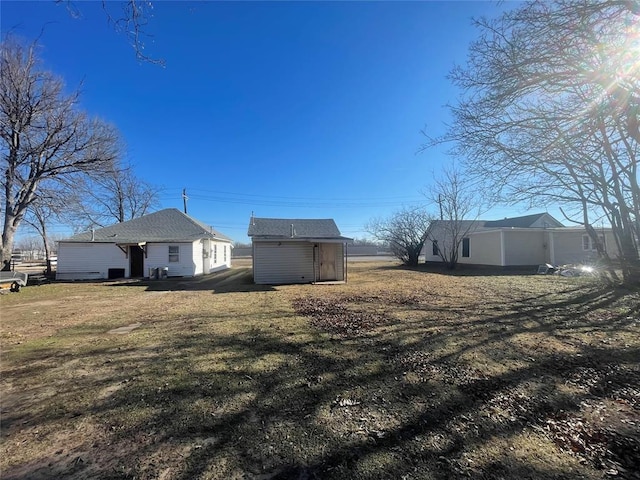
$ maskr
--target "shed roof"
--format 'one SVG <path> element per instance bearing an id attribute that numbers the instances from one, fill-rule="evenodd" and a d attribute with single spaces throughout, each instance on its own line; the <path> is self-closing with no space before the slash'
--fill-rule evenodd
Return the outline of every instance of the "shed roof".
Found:
<path id="1" fill-rule="evenodd" d="M 62 241 L 71 242 L 128 243 L 153 242 L 191 242 L 203 238 L 232 242 L 230 238 L 201 222 L 174 208 L 169 208 L 134 219 L 98 229 L 93 232 L 83 232 Z"/>
<path id="2" fill-rule="evenodd" d="M 275 238 L 281 238 L 338 239 L 351 240 L 350 238 L 341 236 L 339 229 L 333 219 L 294 219 L 272 218 L 263 218 L 251 217 L 247 235 L 252 237 Z"/>

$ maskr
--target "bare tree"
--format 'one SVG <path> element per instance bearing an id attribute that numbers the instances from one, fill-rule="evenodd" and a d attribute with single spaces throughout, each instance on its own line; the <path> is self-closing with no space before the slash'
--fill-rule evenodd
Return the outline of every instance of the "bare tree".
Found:
<path id="1" fill-rule="evenodd" d="M 393 255 L 407 265 L 413 266 L 418 264 L 420 254 L 424 245 L 426 238 L 426 234 L 430 219 L 425 210 L 419 207 L 406 207 L 385 218 L 375 218 L 369 221 L 365 228 L 365 230 L 378 240 L 389 244 Z"/>
<path id="2" fill-rule="evenodd" d="M 118 135 L 113 127 L 97 119 L 91 119 L 78 108 L 79 92 L 65 95 L 63 81 L 49 72 L 40 69 L 35 53 L 35 44 L 25 47 L 12 39 L 5 39 L 0 46 L 0 151 L 2 155 L 1 195 L 3 220 L 2 241 L 0 245 L 0 261 L 4 262 L 10 259 L 15 233 L 28 210 L 37 197 L 39 187 L 45 182 L 54 183 L 63 181 L 68 183 L 87 174 L 111 170 L 118 155 Z"/>
<path id="3" fill-rule="evenodd" d="M 478 193 L 478 187 L 472 179 L 464 176 L 461 170 L 454 165 L 444 169 L 440 178 L 436 177 L 433 184 L 424 194 L 432 204 L 437 204 L 439 209 L 439 219 L 431 222 L 427 231 L 427 239 L 433 243 L 433 250 L 440 257 L 447 268 L 454 269 L 457 265 L 461 246 L 465 238 L 479 226 L 477 221 L 485 206 L 485 202 Z"/>
<path id="4" fill-rule="evenodd" d="M 41 251 L 41 243 L 38 237 L 34 236 L 25 236 L 16 241 L 15 246 L 21 253 L 22 260 L 35 260 L 35 252 Z"/>
<path id="5" fill-rule="evenodd" d="M 131 166 L 127 166 L 123 168 L 113 168 L 97 176 L 86 177 L 82 183 L 73 187 L 73 192 L 70 192 L 66 217 L 71 224 L 80 229 L 86 229 L 94 226 L 103 227 L 115 223 L 119 223 L 139 217 L 151 212 L 158 207 L 160 189 L 135 176 Z"/>
<path id="6" fill-rule="evenodd" d="M 605 217 L 611 224 L 619 253 L 625 283 L 640 283 L 640 260 L 638 250 L 640 231 L 640 191 L 638 180 L 640 89 L 640 51 L 637 43 L 640 21 L 640 8 L 636 2 L 612 0 L 591 2 L 583 0 L 556 0 L 552 1 L 530 1 L 495 20 L 478 19 L 479 38 L 471 45 L 467 65 L 453 70 L 450 79 L 465 92 L 453 109 L 454 120 L 447 135 L 428 143 L 455 142 L 454 152 L 467 160 L 467 165 L 478 175 L 492 180 L 497 199 L 511 204 L 522 203 L 531 205 L 560 204 L 572 219 L 582 223 L 596 244 L 598 239 L 591 225 Z"/>
<path id="7" fill-rule="evenodd" d="M 52 222 L 59 222 L 68 208 L 68 194 L 66 189 L 51 188 L 41 185 L 31 204 L 30 205 L 24 218 L 24 223 L 30 226 L 40 236 L 40 245 L 44 251 L 46 263 L 46 274 L 51 276 L 51 259 L 54 243 L 49 233 L 49 227 Z"/>

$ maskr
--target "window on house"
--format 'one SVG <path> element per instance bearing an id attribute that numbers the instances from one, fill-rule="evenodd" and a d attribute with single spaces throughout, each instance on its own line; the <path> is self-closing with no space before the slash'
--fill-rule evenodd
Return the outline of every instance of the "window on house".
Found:
<path id="1" fill-rule="evenodd" d="M 583 251 L 595 251 L 597 250 L 595 242 L 594 243 L 592 239 L 588 234 L 584 234 L 583 236 L 582 234 L 582 245 Z M 599 235 L 598 238 L 604 248 L 606 246 L 605 242 L 605 238 L 603 235 Z"/>
<path id="2" fill-rule="evenodd" d="M 462 257 L 470 257 L 470 239 L 468 238 L 463 238 L 462 245 Z"/>
<path id="3" fill-rule="evenodd" d="M 439 241 L 436 240 L 432 241 L 432 255 L 439 255 L 438 242 Z"/>
<path id="4" fill-rule="evenodd" d="M 168 249 L 168 261 L 171 262 L 179 262 L 179 246 L 169 246 Z"/>
<path id="5" fill-rule="evenodd" d="M 223 255 L 224 261 L 225 263 L 227 260 L 227 246 L 225 246 L 227 245 L 223 246 L 223 251 L 224 257 Z"/>
<path id="6" fill-rule="evenodd" d="M 213 259 L 214 263 L 217 263 L 217 245 L 214 244 L 213 251 Z"/>

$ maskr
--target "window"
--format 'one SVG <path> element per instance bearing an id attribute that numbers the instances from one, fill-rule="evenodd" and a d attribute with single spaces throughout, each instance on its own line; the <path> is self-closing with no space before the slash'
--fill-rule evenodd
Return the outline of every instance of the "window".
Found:
<path id="1" fill-rule="evenodd" d="M 436 240 L 432 241 L 432 255 L 439 255 L 438 242 L 439 241 Z"/>
<path id="2" fill-rule="evenodd" d="M 169 246 L 168 249 L 168 261 L 171 262 L 179 262 L 179 246 Z"/>
<path id="3" fill-rule="evenodd" d="M 217 244 L 214 244 L 213 251 L 213 259 L 214 263 L 217 263 Z"/>
<path id="4" fill-rule="evenodd" d="M 227 246 L 225 246 L 227 245 L 223 246 L 224 260 L 225 263 L 227 260 Z"/>
<path id="5" fill-rule="evenodd" d="M 595 251 L 597 250 L 596 245 L 588 234 L 584 234 L 583 236 L 582 234 L 582 247 L 583 251 Z M 603 247 L 605 247 L 605 239 L 604 235 L 599 235 L 598 238 Z"/>
<path id="6" fill-rule="evenodd" d="M 468 238 L 463 238 L 462 245 L 462 257 L 470 257 L 470 239 Z"/>

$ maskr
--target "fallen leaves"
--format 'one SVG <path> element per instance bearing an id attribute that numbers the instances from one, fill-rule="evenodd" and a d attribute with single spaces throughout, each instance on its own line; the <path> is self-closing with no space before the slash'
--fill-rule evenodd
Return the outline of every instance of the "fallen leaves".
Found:
<path id="1" fill-rule="evenodd" d="M 354 336 L 370 330 L 389 321 L 389 317 L 384 314 L 369 311 L 362 309 L 355 309 L 349 308 L 348 304 L 345 300 L 307 297 L 308 298 L 298 298 L 293 301 L 293 305 L 297 314 L 310 317 L 310 324 L 319 329 L 345 336 Z"/>
<path id="2" fill-rule="evenodd" d="M 605 470 L 607 475 L 628 479 L 640 479 L 638 468 L 640 464 L 640 431 L 633 435 L 623 435 L 609 428 L 598 428 L 587 422 L 577 413 L 561 412 L 548 418 L 544 423 L 544 427 L 553 441 L 562 449 L 570 451 L 592 464 L 596 468 Z"/>

